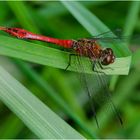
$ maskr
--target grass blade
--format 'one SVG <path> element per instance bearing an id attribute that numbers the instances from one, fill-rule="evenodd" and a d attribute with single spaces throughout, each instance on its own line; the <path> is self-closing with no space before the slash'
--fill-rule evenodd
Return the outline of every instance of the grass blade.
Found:
<path id="1" fill-rule="evenodd" d="M 82 136 L 68 125 L 53 112 L 37 98 L 29 91 L 24 87 L 8 73 L 1 67 L 0 68 L 0 74 L 1 72 L 0 79 L 0 99 L 28 126 L 39 138 L 72 138 L 83 139 L 84 137 Z"/>
<path id="2" fill-rule="evenodd" d="M 68 63 L 68 55 L 69 53 L 62 51 L 41 45 L 39 45 L 21 40 L 11 38 L 3 36 L 0 36 L 0 54 L 3 55 L 9 56 L 36 63 L 50 66 L 58 68 L 65 69 Z M 129 71 L 129 66 L 131 59 L 131 58 L 129 55 L 128 57 L 118 58 L 116 59 L 115 63 L 109 66 L 109 67 L 113 69 L 107 69 L 103 70 L 106 74 L 110 75 L 127 75 Z M 82 59 L 84 62 L 86 67 L 85 72 L 93 74 L 94 73 L 90 68 L 89 64 L 86 57 Z M 68 70 L 77 71 L 77 67 L 74 62 L 76 61 L 72 61 L 71 66 Z"/>

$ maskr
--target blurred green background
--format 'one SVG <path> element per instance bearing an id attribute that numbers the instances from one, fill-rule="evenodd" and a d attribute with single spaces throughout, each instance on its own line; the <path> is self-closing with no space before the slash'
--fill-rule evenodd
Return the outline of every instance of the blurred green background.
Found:
<path id="1" fill-rule="evenodd" d="M 48 106 L 70 125 L 85 137 L 90 138 L 140 138 L 140 83 L 140 70 L 139 59 L 140 59 L 139 38 L 136 42 L 130 41 L 127 46 L 133 51 L 132 56 L 132 63 L 129 75 L 125 76 L 114 76 L 110 77 L 109 88 L 111 91 L 114 103 L 118 109 L 124 123 L 122 127 L 115 118 L 115 115 L 106 109 L 104 104 L 100 105 L 97 110 L 97 118 L 99 118 L 100 129 L 98 129 L 94 120 L 88 98 L 87 98 L 76 73 L 55 68 L 27 62 L 11 58 L 4 56 L 0 56 L 0 64 L 14 77 L 41 100 L 44 103 Z M 73 39 L 85 37 L 89 37 L 90 35 L 88 31 L 82 26 L 83 24 L 79 22 L 61 2 L 41 1 L 32 1 L 28 2 L 24 1 L 16 2 L 4 2 L 0 1 L 0 26 L 15 27 L 23 28 L 33 32 L 53 37 L 65 39 Z M 140 3 L 135 1 L 123 2 L 120 1 L 116 2 L 107 1 L 91 2 L 93 1 L 85 2 L 83 1 L 78 3 L 95 15 L 110 29 L 114 30 L 118 28 L 123 29 L 123 35 L 127 35 L 132 36 L 140 33 Z M 11 111 L 7 107 L 1 100 L 0 102 L 0 138 L 38 138 L 38 135 L 34 133 Z M 97 93 L 104 91 L 103 87 L 99 87 L 95 80 L 93 79 L 95 83 L 89 83 L 89 87 L 93 85 L 97 89 Z M 63 49 L 51 44 L 46 44 L 48 46 L 63 50 Z M 0 34 L 7 36 L 9 36 L 1 31 Z M 39 42 L 33 42 L 40 44 L 45 44 Z"/>

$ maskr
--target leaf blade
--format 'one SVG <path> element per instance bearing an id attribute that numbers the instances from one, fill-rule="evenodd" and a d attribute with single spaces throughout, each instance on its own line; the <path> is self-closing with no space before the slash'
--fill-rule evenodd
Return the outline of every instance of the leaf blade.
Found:
<path id="1" fill-rule="evenodd" d="M 68 125 L 53 112 L 36 97 L 29 91 L 17 81 L 7 72 L 1 67 L 0 68 L 0 73 L 1 71 L 0 80 L 0 98 L 16 115 L 40 138 L 75 138 L 82 139 L 85 138 Z"/>
<path id="2" fill-rule="evenodd" d="M 41 45 L 36 44 L 28 42 L 21 40 L 10 38 L 11 37 L 0 36 L 0 54 L 21 59 L 24 60 L 36 63 L 50 66 L 58 68 L 65 69 L 68 63 L 67 60 L 68 62 L 69 53 L 67 52 L 61 51 L 57 49 L 52 48 Z M 107 74 L 110 75 L 127 75 L 129 71 L 129 64 L 131 60 L 131 57 L 127 56 L 129 57 L 116 58 L 116 59 L 115 63 L 109 66 L 109 67 L 113 69 L 102 70 Z M 86 71 L 84 72 L 91 74 L 95 74 L 90 68 L 89 64 L 87 58 L 82 58 L 83 63 L 85 63 L 86 69 Z M 75 63 L 75 61 L 72 61 L 70 68 L 67 70 L 76 71 L 77 71 L 77 67 Z"/>

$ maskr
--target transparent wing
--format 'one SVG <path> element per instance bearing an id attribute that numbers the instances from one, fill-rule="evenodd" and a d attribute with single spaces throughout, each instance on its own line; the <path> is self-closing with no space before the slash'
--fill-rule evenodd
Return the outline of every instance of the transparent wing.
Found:
<path id="1" fill-rule="evenodd" d="M 95 119 L 97 126 L 99 129 L 99 125 L 96 113 L 95 104 L 94 96 L 92 96 L 93 91 L 95 94 L 95 92 L 93 89 L 92 92 L 90 90 L 88 86 L 88 79 L 89 81 L 87 74 L 86 74 L 84 69 L 84 65 L 81 60 L 82 55 L 81 57 L 81 55 L 77 55 L 77 68 L 81 70 L 82 72 L 80 74 L 80 80 L 82 84 L 83 88 L 87 94 L 87 95 L 89 99 L 89 101 L 93 115 Z"/>
<path id="2" fill-rule="evenodd" d="M 101 33 L 95 36 L 93 36 L 93 38 L 96 37 L 94 38 L 106 37 L 119 36 L 123 35 L 122 34 L 122 30 L 120 29 L 116 29 L 112 31 L 111 30 Z"/>
<path id="3" fill-rule="evenodd" d="M 91 64 L 94 65 L 94 71 L 97 73 L 96 76 L 97 81 L 101 89 L 103 89 L 101 92 L 96 95 L 96 100 L 99 101 L 99 105 L 102 104 L 102 105 L 106 103 L 107 105 L 108 103 L 108 107 L 112 108 L 112 110 L 115 114 L 115 115 L 119 121 L 122 126 L 123 123 L 121 117 L 118 111 L 111 98 L 112 98 L 111 94 L 108 88 L 108 84 L 106 83 L 108 83 L 106 79 L 109 79 L 106 77 L 108 76 L 104 74 L 106 73 L 101 72 L 98 70 L 96 69 L 101 67 L 99 66 L 101 65 L 97 65 L 100 63 L 99 60 L 98 61 L 97 59 L 95 64 L 95 60 L 93 60 L 91 56 L 89 56 Z"/>
<path id="4" fill-rule="evenodd" d="M 96 41 L 107 42 L 107 43 L 110 42 L 127 42 L 131 40 L 132 42 L 136 42 L 140 39 L 140 35 L 138 34 L 132 35 L 134 36 L 130 35 L 125 36 L 121 35 L 123 34 L 121 29 L 117 29 L 113 31 L 108 31 L 100 34 L 96 36 L 88 37 L 87 39 L 95 41 L 96 39 Z"/>

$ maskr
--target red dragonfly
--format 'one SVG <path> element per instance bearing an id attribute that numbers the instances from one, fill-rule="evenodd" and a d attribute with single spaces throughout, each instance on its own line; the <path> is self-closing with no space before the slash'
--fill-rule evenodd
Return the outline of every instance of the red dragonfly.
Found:
<path id="1" fill-rule="evenodd" d="M 115 56 L 112 49 L 110 48 L 104 48 L 104 49 L 99 45 L 98 40 L 101 39 L 97 37 L 89 38 L 84 38 L 76 40 L 68 39 L 70 40 L 63 40 L 49 37 L 41 35 L 35 34 L 26 30 L 18 28 L 14 28 L 0 27 L 0 30 L 4 31 L 10 34 L 11 35 L 21 39 L 25 39 L 36 40 L 42 41 L 55 44 L 67 49 L 72 49 L 74 53 L 69 55 L 69 61 L 67 66 L 66 69 L 70 66 L 71 62 L 71 56 L 74 55 L 81 56 L 79 57 L 84 56 L 89 58 L 92 64 L 92 70 L 96 72 L 98 72 L 96 69 L 96 63 L 102 69 L 104 69 L 103 65 L 108 65 L 114 62 L 115 60 Z M 88 88 L 86 80 L 85 80 L 85 84 L 88 95 L 90 97 L 90 101 L 93 113 L 94 116 L 98 127 L 99 127 L 98 121 L 96 115 L 94 104 L 92 101 L 93 101 L 93 99 Z M 115 106 L 112 101 L 111 102 L 119 120 L 122 125 L 122 121 L 120 115 L 119 115 Z M 108 92 L 107 95 L 110 99 L 110 95 Z M 83 75 L 84 79 L 85 79 L 86 79 L 85 75 Z"/>

